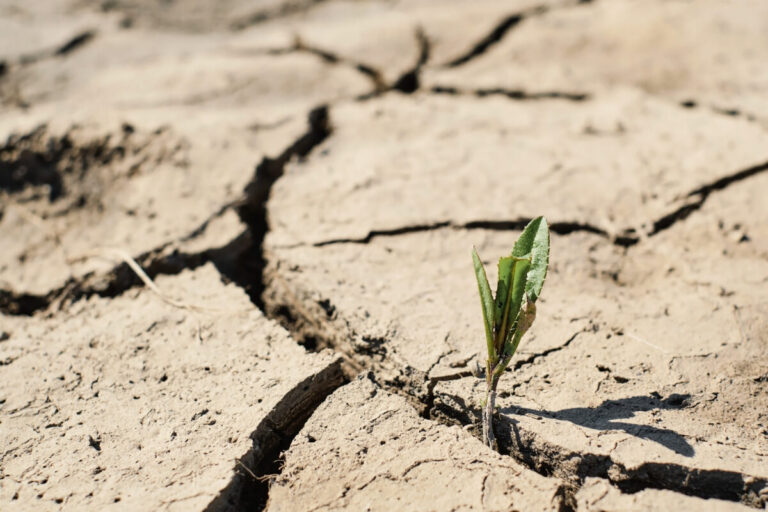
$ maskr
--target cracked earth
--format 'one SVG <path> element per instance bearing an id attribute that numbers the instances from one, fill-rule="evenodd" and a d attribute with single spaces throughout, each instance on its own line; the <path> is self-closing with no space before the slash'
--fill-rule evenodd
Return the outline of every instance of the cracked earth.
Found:
<path id="1" fill-rule="evenodd" d="M 0 510 L 199 510 L 203 511 L 453 510 L 546 511 L 768 510 L 768 70 L 768 4 L 763 2 L 591 0 L 419 1 L 147 1 L 7 0 L 0 10 Z M 546 214 L 552 231 L 550 271 L 534 325 L 500 384 L 495 428 L 501 453 L 491 452 L 479 440 L 484 381 L 472 375 L 485 346 L 469 250 L 476 245 L 493 275 L 495 259 L 508 252 L 527 220 Z"/>

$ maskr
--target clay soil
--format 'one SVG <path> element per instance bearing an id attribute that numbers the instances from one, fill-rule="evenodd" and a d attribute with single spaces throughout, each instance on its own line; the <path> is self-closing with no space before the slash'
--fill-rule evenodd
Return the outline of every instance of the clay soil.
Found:
<path id="1" fill-rule="evenodd" d="M 332 510 L 541 511 L 768 510 L 768 4 L 762 0 L 724 1 L 614 0 L 283 1 L 7 0 L 0 2 L 0 510 L 328 511 Z M 550 269 L 534 325 L 500 384 L 495 426 L 500 454 L 484 447 L 479 438 L 484 381 L 471 371 L 483 364 L 484 337 L 469 250 L 476 245 L 494 280 L 496 259 L 507 253 L 527 221 L 543 213 L 552 230 Z"/>

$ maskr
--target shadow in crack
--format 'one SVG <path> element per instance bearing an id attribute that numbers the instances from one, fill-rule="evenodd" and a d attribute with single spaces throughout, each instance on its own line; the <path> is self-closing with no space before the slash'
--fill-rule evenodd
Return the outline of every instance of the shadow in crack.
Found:
<path id="1" fill-rule="evenodd" d="M 556 411 L 539 410 L 512 406 L 500 410 L 504 414 L 529 414 L 542 417 L 563 420 L 588 428 L 602 431 L 617 430 L 623 431 L 633 436 L 655 442 L 683 456 L 692 457 L 695 453 L 693 448 L 683 436 L 672 430 L 653 426 L 617 421 L 621 419 L 630 418 L 636 413 L 661 409 L 682 409 L 689 406 L 690 395 L 673 394 L 663 400 L 656 392 L 649 396 L 636 396 L 613 400 L 607 400 L 596 407 L 585 407 L 564 409 Z"/>

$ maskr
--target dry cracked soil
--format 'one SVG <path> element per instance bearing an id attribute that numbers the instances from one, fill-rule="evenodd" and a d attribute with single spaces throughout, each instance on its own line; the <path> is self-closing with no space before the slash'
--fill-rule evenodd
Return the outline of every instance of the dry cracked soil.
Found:
<path id="1" fill-rule="evenodd" d="M 762 0 L 476 0 L 225 0 L 3 0 L 0 11 L 0 510 L 352 511 L 427 510 L 561 511 L 768 510 L 768 66 L 768 4 Z M 481 444 L 479 421 L 485 382 L 471 370 L 483 362 L 484 339 L 469 250 L 476 245 L 491 274 L 529 219 L 546 214 L 552 230 L 551 267 L 535 323 L 501 382 L 496 420 L 499 454 Z"/>

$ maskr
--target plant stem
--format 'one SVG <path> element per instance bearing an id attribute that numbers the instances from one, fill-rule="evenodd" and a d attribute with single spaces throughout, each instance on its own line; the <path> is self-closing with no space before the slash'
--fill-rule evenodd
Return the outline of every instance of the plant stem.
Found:
<path id="1" fill-rule="evenodd" d="M 485 445 L 497 451 L 498 451 L 498 448 L 493 431 L 493 416 L 495 407 L 496 387 L 499 379 L 494 377 L 490 381 L 487 388 L 486 397 L 482 415 L 483 425 L 483 441 Z"/>

